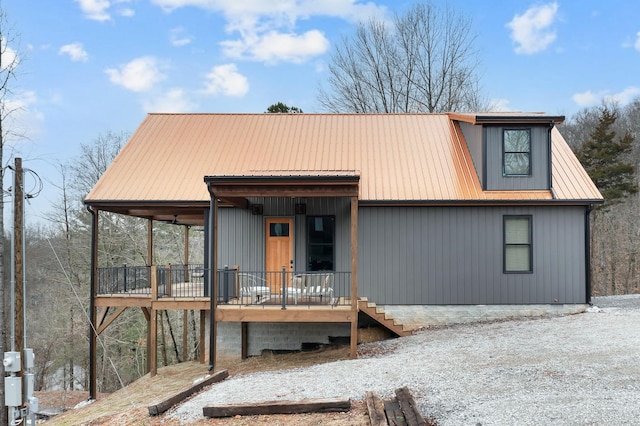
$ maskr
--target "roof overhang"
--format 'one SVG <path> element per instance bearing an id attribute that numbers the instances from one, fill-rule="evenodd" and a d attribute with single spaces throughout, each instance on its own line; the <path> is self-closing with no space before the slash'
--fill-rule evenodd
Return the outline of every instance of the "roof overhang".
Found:
<path id="1" fill-rule="evenodd" d="M 352 173 L 343 173 L 341 174 L 327 174 L 267 175 L 205 176 L 204 180 L 208 187 L 210 194 L 220 200 L 231 204 L 237 207 L 247 207 L 246 197 L 358 197 L 360 176 Z"/>
<path id="2" fill-rule="evenodd" d="M 501 112 L 490 113 L 449 113 L 449 117 L 454 120 L 470 123 L 475 125 L 477 124 L 498 125 L 502 124 L 509 125 L 546 124 L 557 125 L 565 121 L 565 116 L 559 115 L 548 115 L 544 113 Z"/>
<path id="3" fill-rule="evenodd" d="M 209 201 L 190 201 L 186 200 L 180 201 L 173 200 L 167 201 L 113 200 L 85 200 L 85 205 L 94 210 L 98 210 L 157 221 L 183 225 L 204 226 L 204 210 L 209 207 Z"/>

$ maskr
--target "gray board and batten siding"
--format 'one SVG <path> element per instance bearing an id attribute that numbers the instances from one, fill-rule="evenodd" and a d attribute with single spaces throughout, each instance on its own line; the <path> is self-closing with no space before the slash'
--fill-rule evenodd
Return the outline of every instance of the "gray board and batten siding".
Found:
<path id="1" fill-rule="evenodd" d="M 377 207 L 361 205 L 359 209 L 358 238 L 358 295 L 380 304 L 413 305 L 586 303 L 585 254 L 585 206 L 462 207 L 435 207 L 427 206 L 405 207 Z M 218 265 L 238 265 L 244 271 L 260 271 L 264 269 L 265 218 L 279 216 L 294 218 L 295 238 L 295 271 L 306 271 L 306 217 L 310 215 L 336 215 L 335 271 L 350 271 L 350 203 L 348 198 L 309 198 L 304 200 L 307 215 L 294 215 L 295 200 L 284 198 L 251 199 L 251 203 L 263 203 L 264 215 L 253 215 L 246 209 L 220 208 L 218 228 Z M 504 273 L 503 256 L 503 219 L 505 215 L 530 215 L 532 219 L 532 273 Z"/>
<path id="2" fill-rule="evenodd" d="M 346 272 L 351 271 L 350 236 L 350 198 L 317 198 L 313 197 L 302 200 L 289 198 L 249 198 L 250 204 L 263 204 L 263 215 L 252 215 L 250 209 L 219 208 L 218 235 L 218 265 L 239 266 L 242 271 L 263 271 L 265 267 L 265 219 L 271 217 L 289 217 L 294 219 L 294 247 L 295 257 L 294 271 L 299 272 L 307 271 L 306 216 L 335 216 L 335 271 Z M 295 203 L 305 203 L 306 215 L 295 215 Z"/>
<path id="3" fill-rule="evenodd" d="M 379 304 L 437 305 L 478 304 L 517 304 L 586 303 L 585 254 L 585 206 L 532 206 L 528 207 L 361 207 L 359 214 L 359 294 Z M 503 273 L 503 221 L 504 215 L 532 215 L 532 235 L 533 273 Z"/>
<path id="4" fill-rule="evenodd" d="M 549 126 L 485 126 L 475 125 L 468 123 L 460 122 L 460 127 L 466 141 L 477 174 L 484 190 L 550 190 L 550 152 L 551 146 Z M 504 129 L 529 129 L 531 133 L 531 174 L 527 176 L 503 176 L 503 133 Z"/>

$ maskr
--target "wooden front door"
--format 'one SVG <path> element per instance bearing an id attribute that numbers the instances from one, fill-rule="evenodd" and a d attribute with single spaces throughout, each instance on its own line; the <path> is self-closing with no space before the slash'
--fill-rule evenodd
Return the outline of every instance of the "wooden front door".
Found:
<path id="1" fill-rule="evenodd" d="M 281 281 L 281 277 L 273 272 L 281 272 L 283 266 L 289 272 L 293 271 L 294 238 L 292 218 L 266 218 L 266 231 L 265 266 L 266 270 L 269 274 L 268 280 L 270 284 L 272 293 L 280 293 Z"/>

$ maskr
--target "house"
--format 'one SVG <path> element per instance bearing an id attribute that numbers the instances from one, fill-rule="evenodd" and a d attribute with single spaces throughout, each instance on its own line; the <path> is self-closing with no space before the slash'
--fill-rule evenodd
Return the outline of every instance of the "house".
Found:
<path id="1" fill-rule="evenodd" d="M 142 283 L 135 292 L 127 279 L 113 287 L 103 287 L 95 252 L 91 303 L 92 321 L 98 332 L 105 329 L 126 307 L 140 307 L 148 319 L 151 349 L 155 343 L 155 312 L 159 309 L 198 309 L 203 323 L 210 319 L 210 368 L 215 358 L 215 347 L 227 337 L 218 335 L 218 326 L 225 327 L 225 336 L 237 335 L 243 356 L 259 350 L 258 337 L 281 327 L 287 340 L 314 333 L 348 335 L 355 356 L 358 311 L 363 308 L 361 297 L 384 306 L 581 304 L 590 302 L 589 213 L 602 197 L 556 128 L 565 117 L 538 113 L 453 113 L 429 114 L 149 114 L 84 201 L 93 214 L 95 241 L 101 210 L 149 219 L 150 260 L 154 220 L 204 226 L 205 263 L 194 273 L 187 259 L 169 292 L 159 282 L 160 265 L 145 264 Z M 154 371 L 155 351 L 151 350 L 149 369 Z M 185 288 L 196 289 L 197 294 L 181 293 Z M 95 334 L 91 356 L 95 359 Z M 204 275 L 201 283 L 191 277 Z"/>

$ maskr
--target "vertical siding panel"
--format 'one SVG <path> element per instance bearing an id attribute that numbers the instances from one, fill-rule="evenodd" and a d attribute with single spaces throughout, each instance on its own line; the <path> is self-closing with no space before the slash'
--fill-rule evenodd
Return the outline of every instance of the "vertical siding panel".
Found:
<path id="1" fill-rule="evenodd" d="M 359 257 L 362 295 L 380 304 L 498 304 L 543 303 L 583 303 L 584 299 L 584 207 L 460 207 L 454 208 L 432 207 L 362 207 L 360 217 Z M 533 238 L 534 272 L 530 274 L 503 274 L 503 218 L 504 214 L 515 215 L 531 214 L 533 218 Z"/>

